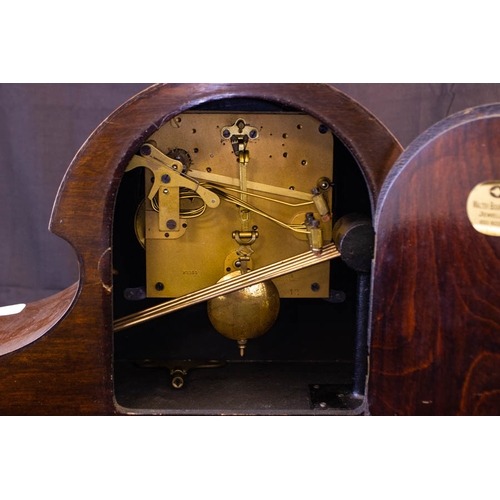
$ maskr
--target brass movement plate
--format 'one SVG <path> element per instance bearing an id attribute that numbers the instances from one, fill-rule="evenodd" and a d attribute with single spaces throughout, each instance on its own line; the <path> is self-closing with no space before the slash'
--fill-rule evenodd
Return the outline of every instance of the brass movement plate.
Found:
<path id="1" fill-rule="evenodd" d="M 249 138 L 246 148 L 249 154 L 246 172 L 248 193 L 271 197 L 290 204 L 305 204 L 301 206 L 288 206 L 248 195 L 247 202 L 286 224 L 303 223 L 306 212 L 313 212 L 320 219 L 312 200 L 311 191 L 323 177 L 333 181 L 333 135 L 311 116 L 297 113 L 260 113 L 190 112 L 179 115 L 165 124 L 147 140 L 166 155 L 173 150 L 182 150 L 188 153 L 191 163 L 187 175 L 204 183 L 215 182 L 236 188 L 240 187 L 240 168 L 230 140 L 223 137 L 222 129 L 233 126 L 240 117 L 250 126 L 258 130 L 257 138 Z M 158 214 L 147 198 L 152 185 L 150 171 L 146 170 L 144 214 L 140 218 L 145 237 L 147 292 L 148 297 L 172 298 L 187 294 L 216 283 L 226 274 L 235 270 L 236 254 L 239 246 L 233 237 L 233 232 L 242 230 L 239 207 L 224 200 L 214 209 L 207 208 L 203 214 L 195 218 L 181 219 L 183 229 L 175 233 L 158 230 Z M 259 236 L 253 246 L 249 268 L 257 269 L 309 250 L 307 235 L 292 231 L 258 214 L 250 213 L 249 227 L 257 229 Z M 326 262 L 274 280 L 281 298 L 294 297 L 329 297 L 330 263 Z M 331 221 L 321 223 L 325 243 L 331 241 Z M 182 201 L 184 208 L 192 204 L 194 210 L 200 206 L 200 199 Z M 323 195 L 332 208 L 332 188 Z M 242 196 L 235 192 L 233 196 Z"/>

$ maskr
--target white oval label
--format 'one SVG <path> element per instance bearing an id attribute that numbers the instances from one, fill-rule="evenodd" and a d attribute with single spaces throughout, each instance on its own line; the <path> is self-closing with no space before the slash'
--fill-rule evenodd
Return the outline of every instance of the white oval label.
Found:
<path id="1" fill-rule="evenodd" d="M 500 236 L 500 180 L 494 180 L 481 183 L 475 186 L 470 193 L 467 200 L 467 213 L 472 226 L 480 233 L 493 236 Z"/>

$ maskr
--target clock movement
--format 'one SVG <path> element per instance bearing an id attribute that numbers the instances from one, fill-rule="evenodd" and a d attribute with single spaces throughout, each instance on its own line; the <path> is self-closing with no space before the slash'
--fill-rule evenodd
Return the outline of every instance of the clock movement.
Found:
<path id="1" fill-rule="evenodd" d="M 248 97 L 239 97 L 197 106 L 167 120 L 141 143 L 125 168 L 116 200 L 113 239 L 114 352 L 116 400 L 125 407 L 166 411 L 223 408 L 230 400 L 235 410 L 276 411 L 285 403 L 289 412 L 324 410 L 349 413 L 363 411 L 367 362 L 354 354 L 366 340 L 367 282 L 373 248 L 370 194 L 354 157 L 325 122 L 295 107 Z M 343 261 L 338 246 L 349 244 L 358 262 Z M 333 323 L 330 334 L 321 326 L 326 319 Z"/>

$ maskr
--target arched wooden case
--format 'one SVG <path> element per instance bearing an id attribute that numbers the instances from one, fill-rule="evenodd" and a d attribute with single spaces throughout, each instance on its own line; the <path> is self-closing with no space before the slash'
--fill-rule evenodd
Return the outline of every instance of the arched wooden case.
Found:
<path id="1" fill-rule="evenodd" d="M 80 282 L 55 296 L 28 305 L 22 313 L 3 318 L 0 335 L 0 414 L 419 414 L 494 413 L 498 407 L 495 364 L 498 354 L 498 279 L 488 277 L 499 263 L 498 237 L 479 234 L 469 221 L 464 203 L 475 184 L 500 178 L 494 160 L 496 152 L 497 107 L 491 107 L 465 113 L 433 128 L 406 151 L 391 171 L 402 150 L 392 135 L 375 117 L 346 95 L 327 85 L 292 84 L 155 85 L 128 101 L 99 126 L 77 154 L 64 177 L 55 202 L 49 229 L 73 245 L 80 265 Z M 361 212 L 367 218 L 374 216 L 376 243 L 372 277 L 354 272 L 341 262 L 332 269 L 332 276 L 341 275 L 346 297 L 344 302 L 305 298 L 283 307 L 285 318 L 254 344 L 246 365 L 237 364 L 224 343 L 207 328 L 198 308 L 165 325 L 160 318 L 151 327 L 119 337 L 112 325 L 123 305 L 114 269 L 129 246 L 120 243 L 126 184 L 125 169 L 142 144 L 159 128 L 183 112 L 196 110 L 221 112 L 228 109 L 277 113 L 302 113 L 312 117 L 334 134 L 335 218 Z M 186 359 L 191 351 L 197 359 L 206 352 L 229 362 L 226 368 L 192 372 L 182 390 L 171 387 L 168 368 L 139 368 L 139 361 L 156 353 L 159 358 L 180 354 Z M 185 341 L 192 351 L 176 344 Z"/>

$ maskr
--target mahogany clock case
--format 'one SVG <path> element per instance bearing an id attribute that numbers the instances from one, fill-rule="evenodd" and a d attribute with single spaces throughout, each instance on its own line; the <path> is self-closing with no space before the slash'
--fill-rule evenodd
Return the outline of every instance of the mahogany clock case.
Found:
<path id="1" fill-rule="evenodd" d="M 161 320 L 112 335 L 112 320 L 155 301 L 133 302 L 124 299 L 123 290 L 132 283 L 144 281 L 144 255 L 130 225 L 137 202 L 139 176 L 122 175 L 127 162 L 151 131 L 186 109 L 203 112 L 224 110 L 285 114 L 300 111 L 316 118 L 334 133 L 334 218 L 355 213 L 375 218 L 375 229 L 386 234 L 392 217 L 379 215 L 394 199 L 410 199 L 421 191 L 409 189 L 431 176 L 414 174 L 410 181 L 401 181 L 426 146 L 422 142 L 444 141 L 451 147 L 462 138 L 447 132 L 465 124 L 463 117 L 426 134 L 418 146 L 412 145 L 390 171 L 403 149 L 383 125 L 350 98 L 326 85 L 154 86 L 131 100 L 104 122 L 76 156 L 65 177 L 54 206 L 50 229 L 74 245 L 80 264 L 79 288 L 70 287 L 56 298 L 29 304 L 30 332 L 21 318 L 8 318 L 9 331 L 2 331 L 2 413 L 95 414 L 131 413 L 190 414 L 250 413 L 265 414 L 339 414 L 380 413 L 418 414 L 495 413 L 495 396 L 477 403 L 472 395 L 467 361 L 454 366 L 457 388 L 450 392 L 436 377 L 436 367 L 446 372 L 451 360 L 439 354 L 439 343 L 425 379 L 408 379 L 404 366 L 423 366 L 418 349 L 410 353 L 401 348 L 402 357 L 385 347 L 384 339 L 397 331 L 395 313 L 382 298 L 394 293 L 389 289 L 405 290 L 406 273 L 396 276 L 387 256 L 398 246 L 409 261 L 419 258 L 408 241 L 403 245 L 396 229 L 391 229 L 394 238 L 378 239 L 374 288 L 370 291 L 370 276 L 355 271 L 343 260 L 332 260 L 331 287 L 344 293 L 345 300 L 336 303 L 315 299 L 281 300 L 280 317 L 272 330 L 249 344 L 245 362 L 239 362 L 230 342 L 213 331 L 201 304 Z M 154 356 L 158 359 L 219 358 L 227 362 L 227 367 L 188 372 L 183 389 L 172 389 L 167 365 L 151 369 L 140 368 L 140 361 Z M 370 294 L 376 293 L 373 337 L 376 347 L 371 356 L 372 373 L 367 364 Z M 495 117 L 495 107 L 477 113 L 465 120 L 470 127 Z M 481 172 L 485 152 L 479 151 L 473 164 L 478 178 L 496 176 L 495 168 Z M 403 335 L 420 337 L 426 346 L 432 328 L 417 326 L 416 334 L 407 327 Z M 452 222 L 469 187 L 461 181 L 456 203 L 449 211 Z M 447 330 L 440 333 L 450 353 L 456 337 L 467 344 L 467 334 L 453 336 Z M 441 279 L 440 268 L 433 268 L 435 278 L 428 272 L 415 287 L 428 287 L 427 279 Z M 489 344 L 477 355 L 483 360 L 496 355 L 496 344 Z M 492 304 L 496 298 L 484 294 L 473 279 L 470 288 Z M 414 229 L 416 240 L 433 229 L 423 223 Z M 429 316 L 446 321 L 445 302 Z M 481 333 L 482 323 L 476 327 L 483 344 L 494 335 L 497 324 L 490 333 Z M 405 217 L 413 218 L 421 213 L 417 199 Z M 467 404 L 459 393 L 465 377 L 468 381 Z M 443 246 L 448 253 L 456 241 L 449 224 L 450 241 Z M 402 367 L 398 373 L 384 369 L 388 362 Z M 468 157 L 454 169 L 466 169 L 473 160 Z M 481 385 L 495 392 L 495 382 L 482 380 Z M 455 330 L 460 329 L 461 316 L 455 309 Z M 469 135 L 473 141 L 483 141 L 483 132 Z M 495 241 L 487 246 L 493 250 L 490 265 L 495 265 Z M 397 395 L 413 386 L 405 402 Z M 439 181 L 442 188 L 450 182 L 445 172 Z M 371 377 L 368 393 L 364 392 L 367 374 Z M 429 309 L 429 304 L 416 302 L 414 307 Z M 493 312 L 486 314 L 490 322 L 497 322 Z M 476 379 L 482 372 L 474 361 Z M 465 232 L 468 221 L 460 215 Z M 391 318 L 382 326 L 379 317 Z M 387 213 L 401 215 L 395 207 Z M 450 297 L 448 305 L 459 299 Z M 401 314 L 409 314 L 401 305 Z"/>

